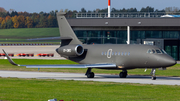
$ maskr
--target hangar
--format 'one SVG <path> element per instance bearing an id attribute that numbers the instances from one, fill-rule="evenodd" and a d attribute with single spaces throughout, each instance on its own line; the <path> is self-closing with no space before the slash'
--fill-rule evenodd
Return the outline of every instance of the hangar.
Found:
<path id="1" fill-rule="evenodd" d="M 119 18 L 115 17 L 108 18 L 102 17 L 90 17 L 92 18 L 86 17 L 82 17 L 78 18 L 69 18 L 68 21 L 70 25 L 73 29 L 77 36 L 83 43 L 90 44 L 127 44 L 128 36 L 128 27 L 129 29 L 129 34 L 130 44 L 147 44 L 156 45 L 161 48 L 162 48 L 170 55 L 176 60 L 180 60 L 180 18 L 168 17 L 139 17 L 123 17 Z"/>

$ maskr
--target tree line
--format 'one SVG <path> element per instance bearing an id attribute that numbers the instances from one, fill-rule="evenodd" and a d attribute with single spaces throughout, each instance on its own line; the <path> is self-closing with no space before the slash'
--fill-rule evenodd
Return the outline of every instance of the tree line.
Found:
<path id="1" fill-rule="evenodd" d="M 58 27 L 56 16 L 56 12 L 58 11 L 52 11 L 49 13 L 39 12 L 41 13 L 36 13 L 20 12 L 12 11 L 11 13 L 7 12 L 0 12 L 0 29 L 18 28 L 41 28 L 54 27 Z"/>
<path id="2" fill-rule="evenodd" d="M 20 12 L 14 11 L 16 10 L 11 9 L 8 11 L 7 12 L 4 8 L 0 7 L 0 29 L 18 28 L 43 28 L 54 27 L 58 27 L 57 21 L 56 14 L 58 11 L 58 10 L 52 11 L 48 13 L 44 12 L 36 13 Z M 156 10 L 152 7 L 147 6 L 145 9 L 144 7 L 139 11 L 135 8 L 131 8 L 125 9 L 126 8 L 121 9 L 117 9 L 113 8 L 112 7 L 111 12 L 117 12 L 115 13 L 123 12 L 180 12 L 180 9 L 177 7 L 166 7 L 165 9 L 161 10 L 156 9 Z M 88 11 L 84 8 L 83 7 L 80 11 L 76 11 L 76 10 L 73 11 L 66 9 L 64 11 L 65 12 L 67 13 L 66 17 L 69 18 L 75 18 L 76 15 L 74 14 L 79 13 L 106 13 L 108 12 L 108 8 L 102 9 L 97 9 L 92 11 L 88 10 Z M 63 10 L 59 10 L 62 12 Z"/>

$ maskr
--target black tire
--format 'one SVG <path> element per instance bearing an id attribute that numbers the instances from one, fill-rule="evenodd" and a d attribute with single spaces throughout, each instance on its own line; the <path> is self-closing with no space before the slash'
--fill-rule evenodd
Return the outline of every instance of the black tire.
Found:
<path id="1" fill-rule="evenodd" d="M 119 77 L 122 78 L 124 77 L 124 73 L 122 72 L 120 72 Z"/>
<path id="2" fill-rule="evenodd" d="M 87 78 L 94 78 L 94 73 L 92 72 L 87 74 Z"/>
<path id="3" fill-rule="evenodd" d="M 126 78 L 127 74 L 127 72 L 120 72 L 119 77 L 122 78 Z"/>
<path id="4" fill-rule="evenodd" d="M 156 77 L 154 76 L 152 76 L 152 80 L 156 80 Z"/>

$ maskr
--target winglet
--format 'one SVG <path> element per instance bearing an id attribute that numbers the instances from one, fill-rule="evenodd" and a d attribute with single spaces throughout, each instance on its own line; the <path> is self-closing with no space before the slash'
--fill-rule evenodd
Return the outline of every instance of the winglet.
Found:
<path id="1" fill-rule="evenodd" d="M 8 60 L 11 64 L 17 66 L 21 66 L 17 64 L 8 56 L 8 55 L 3 49 L 2 50 L 6 56 Z"/>

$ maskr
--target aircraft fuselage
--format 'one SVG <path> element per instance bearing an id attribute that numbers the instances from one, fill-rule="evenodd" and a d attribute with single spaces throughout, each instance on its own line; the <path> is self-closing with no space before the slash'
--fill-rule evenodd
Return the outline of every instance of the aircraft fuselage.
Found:
<path id="1" fill-rule="evenodd" d="M 94 64 L 109 63 L 113 63 L 117 65 L 117 67 L 115 68 L 107 68 L 110 69 L 125 69 L 144 68 L 158 68 L 171 66 L 175 64 L 176 62 L 172 57 L 167 54 L 162 52 L 158 47 L 149 45 L 138 45 L 132 44 L 134 45 L 118 44 L 96 44 L 94 45 L 82 45 L 85 51 L 81 56 L 75 57 L 69 57 L 67 58 L 71 60 L 77 62 L 81 64 Z M 148 50 L 153 50 L 156 52 L 152 53 L 148 53 Z M 103 69 L 102 67 L 101 69 Z M 106 67 L 105 69 L 107 69 Z M 158 52 L 160 53 L 157 53 Z"/>

